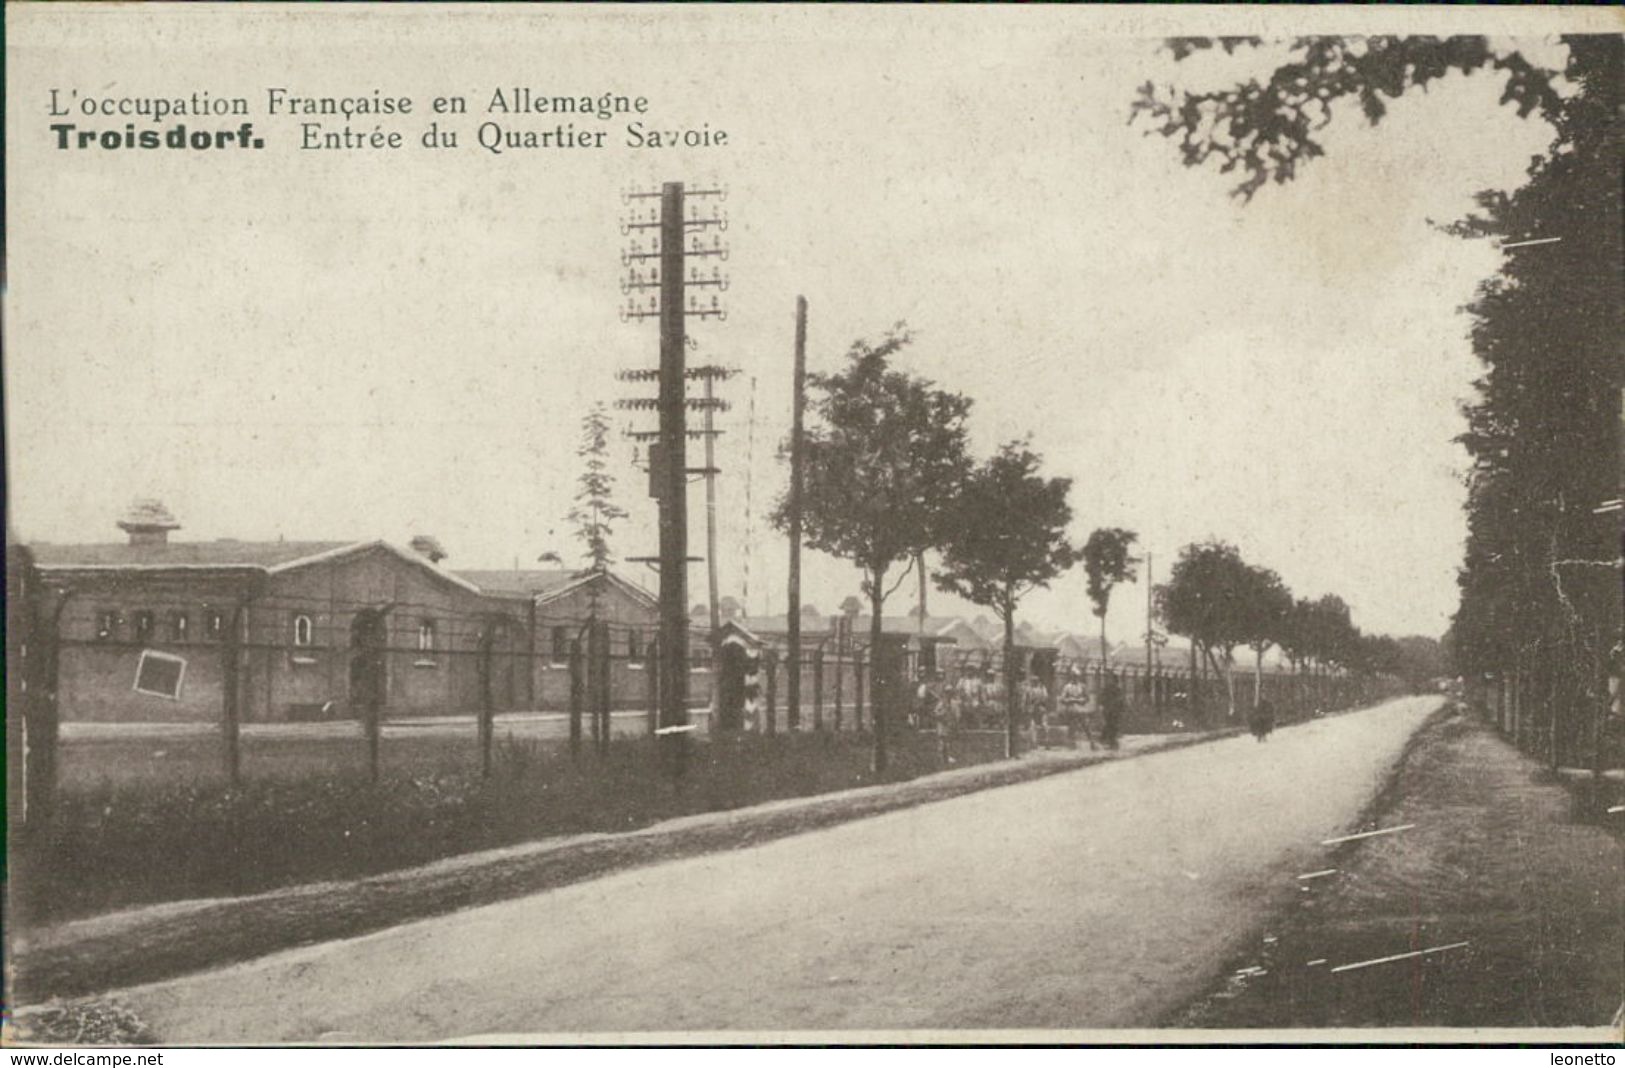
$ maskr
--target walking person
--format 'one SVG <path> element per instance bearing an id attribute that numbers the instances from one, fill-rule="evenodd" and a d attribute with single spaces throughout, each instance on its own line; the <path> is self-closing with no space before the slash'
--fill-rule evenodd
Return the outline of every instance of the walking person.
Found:
<path id="1" fill-rule="evenodd" d="M 1250 720 L 1250 727 L 1258 742 L 1264 742 L 1273 730 L 1275 723 L 1275 713 L 1272 705 L 1267 698 L 1260 698 L 1253 710 Z"/>

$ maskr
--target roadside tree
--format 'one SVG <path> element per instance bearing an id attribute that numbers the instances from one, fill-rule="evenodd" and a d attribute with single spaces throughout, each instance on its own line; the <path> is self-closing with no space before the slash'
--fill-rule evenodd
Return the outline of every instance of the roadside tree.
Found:
<path id="1" fill-rule="evenodd" d="M 1071 479 L 1044 477 L 1038 472 L 1042 461 L 1025 440 L 1009 442 L 968 476 L 945 525 L 941 569 L 934 579 L 941 589 L 993 610 L 1002 624 L 1006 717 L 1006 756 L 1013 756 L 1016 748 L 1018 666 L 1015 651 L 1015 615 L 1024 596 L 1047 585 L 1076 562 L 1079 552 L 1067 541 L 1066 530 L 1073 516 L 1068 500 Z"/>
<path id="2" fill-rule="evenodd" d="M 881 647 L 884 602 L 909 574 L 918 555 L 939 539 L 945 503 L 953 500 L 970 467 L 965 444 L 969 398 L 937 388 L 933 382 L 894 367 L 891 359 L 912 340 L 901 323 L 876 344 L 858 339 L 848 351 L 844 368 L 834 373 L 808 375 L 810 420 L 803 441 L 803 538 L 807 547 L 853 562 L 862 573 L 861 593 L 869 601 L 871 658 Z M 870 703 L 873 713 L 875 771 L 883 771 L 887 764 L 888 711 L 877 671 L 870 671 Z M 773 520 L 780 530 L 789 530 L 788 499 L 781 499 Z"/>

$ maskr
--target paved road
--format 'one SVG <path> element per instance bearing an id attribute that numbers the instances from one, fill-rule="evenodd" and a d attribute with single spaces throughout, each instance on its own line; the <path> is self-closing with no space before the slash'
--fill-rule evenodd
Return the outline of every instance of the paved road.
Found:
<path id="1" fill-rule="evenodd" d="M 1231 951 L 1295 893 L 1293 875 L 1317 866 L 1321 840 L 1349 826 L 1437 699 L 1413 698 L 1279 732 L 1266 744 L 1245 737 L 1114 763 L 880 816 L 755 847 L 634 870 L 534 896 L 120 993 L 165 1042 L 427 1040 L 549 1032 L 1143 1027 L 1204 988 Z"/>

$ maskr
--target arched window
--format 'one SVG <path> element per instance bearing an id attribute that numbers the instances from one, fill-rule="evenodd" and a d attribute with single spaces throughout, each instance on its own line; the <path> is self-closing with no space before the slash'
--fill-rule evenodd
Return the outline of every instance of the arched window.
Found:
<path id="1" fill-rule="evenodd" d="M 293 617 L 293 642 L 296 647 L 310 647 L 313 643 L 313 621 L 309 615 L 299 614 Z"/>
<path id="2" fill-rule="evenodd" d="M 642 635 L 638 630 L 633 629 L 628 632 L 627 643 L 628 659 L 630 663 L 640 663 L 644 660 Z"/>
<path id="3" fill-rule="evenodd" d="M 189 636 L 189 615 L 183 611 L 176 611 L 169 614 L 169 639 L 175 643 L 186 643 Z"/>
<path id="4" fill-rule="evenodd" d="M 422 619 L 419 624 L 418 629 L 417 647 L 420 652 L 431 652 L 435 649 L 436 625 L 433 619 Z"/>

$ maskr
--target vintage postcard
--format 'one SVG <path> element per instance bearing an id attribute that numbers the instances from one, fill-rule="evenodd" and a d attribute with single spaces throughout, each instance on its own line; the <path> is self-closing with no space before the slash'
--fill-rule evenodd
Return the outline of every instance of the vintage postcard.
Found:
<path id="1" fill-rule="evenodd" d="M 4 343 L 7 626 L 6 1042 L 47 1045 L 886 1043 L 1608 1042 L 1621 1038 L 1625 728 L 1621 710 L 1621 128 L 1625 25 L 1611 8 L 8 3 Z"/>

